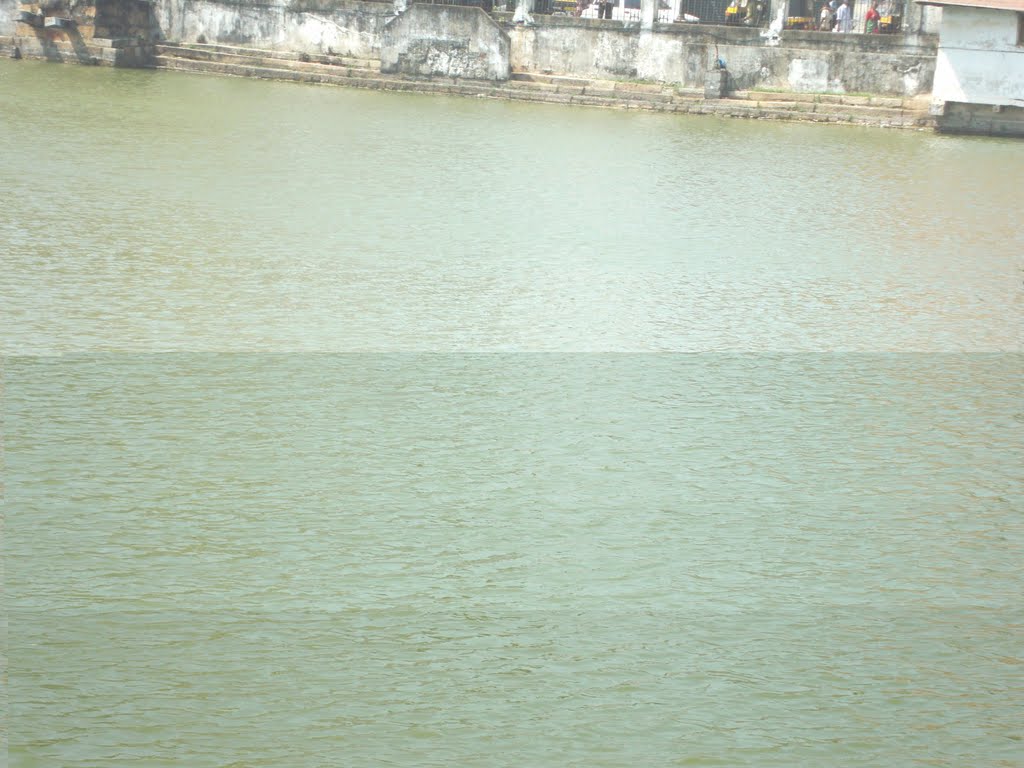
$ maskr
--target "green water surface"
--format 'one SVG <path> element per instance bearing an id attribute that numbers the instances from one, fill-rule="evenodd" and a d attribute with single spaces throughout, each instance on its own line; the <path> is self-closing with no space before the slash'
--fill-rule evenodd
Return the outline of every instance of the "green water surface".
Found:
<path id="1" fill-rule="evenodd" d="M 1017 766 L 1024 752 L 1022 307 L 1024 144 L 872 129 L 771 124 L 380 93 L 187 75 L 0 61 L 0 278 L 5 482 L 6 730 L 10 766 L 270 767 L 365 766 Z"/>

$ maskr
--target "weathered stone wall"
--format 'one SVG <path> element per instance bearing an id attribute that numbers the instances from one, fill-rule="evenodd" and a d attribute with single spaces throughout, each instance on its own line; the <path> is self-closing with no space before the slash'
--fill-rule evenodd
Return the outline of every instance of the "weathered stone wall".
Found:
<path id="1" fill-rule="evenodd" d="M 388 71 L 501 80 L 506 77 L 503 35 L 508 34 L 508 60 L 513 71 L 548 72 L 596 78 L 639 79 L 702 89 L 706 72 L 718 56 L 727 62 L 731 89 L 767 88 L 783 91 L 847 93 L 866 92 L 899 96 L 914 96 L 931 91 L 936 59 L 936 38 L 922 35 L 842 35 L 814 32 L 783 32 L 780 46 L 767 46 L 758 29 L 691 24 L 654 24 L 652 29 L 641 29 L 639 24 L 536 15 L 536 26 L 512 26 L 508 14 L 495 16 L 507 32 L 495 28 L 491 19 L 481 17 L 479 12 L 440 6 L 413 6 L 388 34 L 384 28 L 395 15 L 392 3 L 344 0 L 152 0 L 152 14 L 157 35 L 165 40 L 188 42 L 206 41 L 301 52 L 349 55 L 365 58 L 380 57 L 385 36 L 390 35 L 385 65 Z M 0 23 L 17 15 L 12 0 L 0 0 Z M 407 41 L 394 37 L 400 28 Z"/>
<path id="2" fill-rule="evenodd" d="M 152 53 L 151 42 L 158 33 L 151 5 L 147 0 L 28 0 L 17 4 L 13 10 L 5 5 L 0 11 L 0 52 L 55 61 L 122 66 L 143 66 L 151 60 Z M 41 19 L 70 20 L 70 24 L 58 26 L 43 26 Z M 22 9 L 35 17 L 31 23 L 19 19 Z"/>
<path id="3" fill-rule="evenodd" d="M 154 39 L 159 32 L 153 6 L 148 0 L 95 0 L 94 37 L 114 39 L 136 37 Z"/>
<path id="4" fill-rule="evenodd" d="M 1024 107 L 1006 106 L 994 106 L 989 105 L 945 102 L 937 117 L 937 126 L 942 132 L 987 135 L 1024 137 Z"/>
<path id="5" fill-rule="evenodd" d="M 909 44 L 903 37 L 894 35 L 841 35 L 813 32 L 784 32 L 780 46 L 771 47 L 752 39 L 742 44 L 719 45 L 720 56 L 726 61 L 734 87 L 744 89 L 763 87 L 798 92 L 858 93 L 863 92 L 902 96 L 915 96 L 930 92 L 935 70 L 935 39 Z"/>
<path id="6" fill-rule="evenodd" d="M 704 25 L 656 24 L 651 32 L 641 31 L 638 25 L 622 26 L 588 20 L 559 17 L 537 17 L 537 26 L 512 28 L 512 67 L 518 71 L 567 73 L 596 78 L 632 78 L 678 84 L 684 87 L 703 87 L 705 73 L 717 57 L 726 60 L 732 89 L 766 88 L 802 92 L 867 92 L 913 97 L 931 91 L 937 40 L 927 36 L 875 35 L 842 35 L 814 32 L 783 32 L 780 46 L 767 46 L 757 29 Z"/>
<path id="7" fill-rule="evenodd" d="M 491 17 L 479 8 L 435 5 L 413 5 L 404 13 L 388 22 L 384 29 L 381 46 L 381 72 L 424 76 L 439 76 L 499 81 L 508 80 L 510 73 L 510 38 Z"/>
<path id="8" fill-rule="evenodd" d="M 164 39 L 177 42 L 216 42 L 312 53 L 329 53 L 362 57 L 376 57 L 379 53 L 384 24 L 394 15 L 392 3 L 362 2 L 355 0 L 269 0 L 258 2 L 250 0 L 154 0 L 156 14 Z"/>
<path id="9" fill-rule="evenodd" d="M 18 16 L 19 8 L 19 0 L 0 0 L 0 35 L 10 36 L 15 34 L 15 20 Z"/>

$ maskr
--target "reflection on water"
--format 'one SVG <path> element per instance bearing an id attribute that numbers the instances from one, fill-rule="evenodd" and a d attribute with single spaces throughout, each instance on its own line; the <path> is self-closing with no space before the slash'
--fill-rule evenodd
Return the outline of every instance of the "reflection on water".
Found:
<path id="1" fill-rule="evenodd" d="M 428 98 L 196 77 L 0 62 L 0 181 L 12 194 L 0 214 L 7 508 L 6 579 L 10 628 L 10 758 L 12 766 L 619 765 L 1013 765 L 1021 750 L 1022 377 L 1019 339 L 1022 249 L 1016 206 L 1020 144 Z"/>

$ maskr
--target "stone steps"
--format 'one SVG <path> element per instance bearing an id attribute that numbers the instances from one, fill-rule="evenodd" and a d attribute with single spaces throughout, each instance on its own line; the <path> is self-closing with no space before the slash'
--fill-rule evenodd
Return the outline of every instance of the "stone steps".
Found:
<path id="1" fill-rule="evenodd" d="M 355 72 L 369 75 L 379 72 L 381 62 L 343 57 L 330 57 L 332 62 L 307 61 L 297 58 L 229 53 L 198 50 L 188 47 L 179 46 L 159 45 L 156 51 L 158 58 L 190 61 L 213 64 L 227 64 L 320 73 L 325 74 L 345 74 Z"/>
<path id="2" fill-rule="evenodd" d="M 397 75 L 382 74 L 378 71 L 337 66 L 320 65 L 293 60 L 227 54 L 228 60 L 214 60 L 207 57 L 181 57 L 174 55 L 173 47 L 161 45 L 154 63 L 159 68 L 234 76 L 285 80 L 299 82 L 346 85 L 394 90 L 451 93 L 499 98 L 610 107 L 652 108 L 654 104 L 670 105 L 674 98 L 671 93 L 645 93 L 632 90 L 620 91 L 607 87 L 594 87 L 589 83 L 598 82 L 601 86 L 614 85 L 613 81 L 585 81 L 589 85 L 571 87 L 559 84 L 511 80 L 504 84 L 450 80 L 441 78 L 419 80 Z"/>
<path id="3" fill-rule="evenodd" d="M 827 123 L 838 123 L 914 127 L 929 124 L 926 108 L 907 109 L 904 99 L 823 94 L 798 94 L 752 91 L 738 92 L 725 99 L 705 100 L 701 89 L 652 84 L 514 71 L 509 82 L 499 83 L 442 78 L 418 78 L 379 72 L 380 60 L 330 55 L 317 55 L 215 44 L 159 44 L 154 65 L 160 68 L 234 76 L 396 91 L 459 95 L 481 98 L 565 104 L 595 107 Z"/>
<path id="4" fill-rule="evenodd" d="M 781 92 L 765 91 L 734 91 L 729 94 L 729 99 L 759 101 L 757 102 L 777 101 L 830 104 L 856 106 L 867 106 L 905 109 L 912 108 L 913 100 L 896 97 L 872 96 L 855 96 L 842 94 Z"/>
<path id="5" fill-rule="evenodd" d="M 839 104 L 815 103 L 813 111 L 818 114 L 842 116 L 848 116 L 854 119 L 859 118 L 896 119 L 904 116 L 904 110 L 900 108 L 881 107 Z"/>
<path id="6" fill-rule="evenodd" d="M 821 121 L 872 122 L 892 124 L 923 113 L 921 106 L 900 98 L 876 96 L 852 96 L 840 94 L 811 94 L 750 91 L 733 93 L 716 106 L 709 106 L 708 110 L 715 113 L 745 114 L 752 111 L 769 113 L 777 118 L 806 119 L 808 114 L 822 114 Z M 573 95 L 634 102 L 651 102 L 678 106 L 704 102 L 703 93 L 700 89 L 675 88 L 657 84 L 635 83 L 605 80 L 588 80 L 581 78 L 521 72 L 512 73 L 511 86 Z M 588 98 L 572 102 L 601 105 L 600 101 Z"/>
<path id="7" fill-rule="evenodd" d="M 232 76 L 314 83 L 344 85 L 354 87 L 373 88 L 384 87 L 383 83 L 403 81 L 401 77 L 385 75 L 371 70 L 338 67 L 331 67 L 329 71 L 301 67 L 267 66 L 258 60 L 241 63 L 216 62 L 162 55 L 157 55 L 154 60 L 154 64 L 157 68 Z"/>
<path id="8" fill-rule="evenodd" d="M 594 82 L 588 79 L 575 77 L 533 73 L 527 72 L 511 72 L 511 80 L 521 82 L 545 84 L 555 86 L 579 87 L 581 88 Z"/>
<path id="9" fill-rule="evenodd" d="M 591 79 L 558 75 L 523 72 L 512 72 L 510 81 L 535 85 L 539 88 L 545 86 L 555 86 L 562 92 L 573 92 L 573 89 L 583 89 L 591 92 L 604 91 L 612 92 L 625 98 L 630 98 L 629 94 L 650 94 L 656 96 L 670 96 L 677 93 L 677 89 L 672 86 L 655 83 L 641 83 L 602 79 Z M 703 92 L 693 89 L 694 94 Z"/>
<path id="10" fill-rule="evenodd" d="M 900 119 L 905 116 L 905 111 L 900 108 L 867 106 L 841 105 L 826 103 L 791 101 L 759 101 L 754 102 L 760 109 L 775 110 L 783 110 L 804 113 L 812 113 L 828 115 L 844 115 L 853 118 L 869 118 L 881 120 L 889 120 Z"/>
<path id="11" fill-rule="evenodd" d="M 157 53 L 167 55 L 211 61 L 221 61 L 227 63 L 238 63 L 238 57 L 268 61 L 293 62 L 347 67 L 361 69 L 379 69 L 380 63 L 379 58 L 366 58 L 328 54 L 306 54 L 298 52 L 204 43 L 163 43 L 157 45 Z"/>

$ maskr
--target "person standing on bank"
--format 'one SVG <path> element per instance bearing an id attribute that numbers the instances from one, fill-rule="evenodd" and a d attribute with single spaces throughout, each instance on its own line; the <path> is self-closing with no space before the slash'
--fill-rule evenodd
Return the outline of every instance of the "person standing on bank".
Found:
<path id="1" fill-rule="evenodd" d="M 880 33 L 880 14 L 878 10 L 878 0 L 872 0 L 870 7 L 866 14 L 865 32 L 869 34 Z"/>
<path id="2" fill-rule="evenodd" d="M 828 32 L 832 31 L 834 23 L 834 16 L 833 11 L 828 2 L 824 2 L 822 6 L 819 18 L 819 31 Z"/>
<path id="3" fill-rule="evenodd" d="M 835 31 L 841 33 L 848 33 L 852 31 L 852 16 L 848 0 L 843 0 L 837 11 L 836 16 L 836 24 Z"/>
<path id="4" fill-rule="evenodd" d="M 612 13 L 615 3 L 610 0 L 601 0 L 599 3 L 599 11 L 598 18 L 612 20 Z"/>

